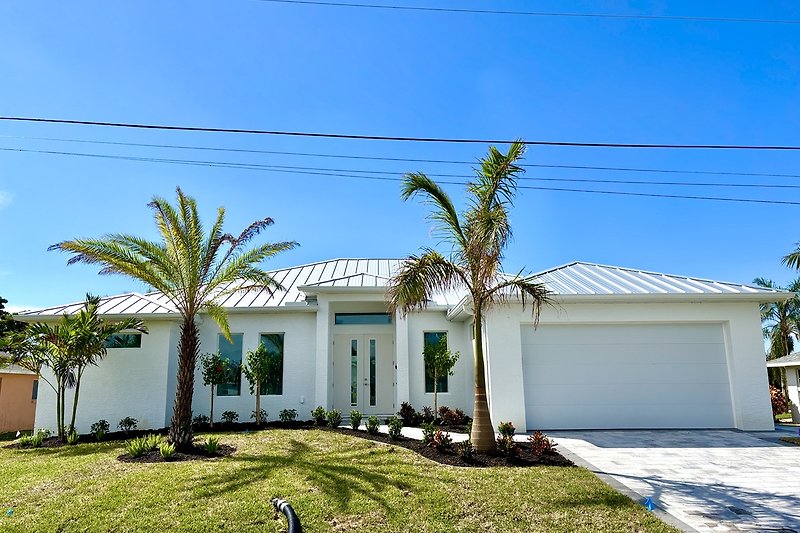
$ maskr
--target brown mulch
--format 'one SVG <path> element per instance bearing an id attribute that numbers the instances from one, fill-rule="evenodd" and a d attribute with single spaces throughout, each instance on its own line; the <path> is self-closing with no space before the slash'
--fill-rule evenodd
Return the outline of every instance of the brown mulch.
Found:
<path id="1" fill-rule="evenodd" d="M 237 449 L 232 446 L 224 444 L 220 444 L 216 453 L 212 455 L 207 454 L 203 448 L 195 446 L 189 451 L 176 452 L 173 457 L 167 460 L 163 458 L 158 450 L 153 450 L 138 457 L 132 457 L 127 454 L 120 455 L 117 459 L 122 462 L 131 463 L 152 463 L 175 462 L 198 460 L 212 460 L 232 455 Z"/>
<path id="2" fill-rule="evenodd" d="M 508 458 L 498 453 L 476 453 L 471 461 L 465 461 L 456 453 L 455 442 L 450 450 L 442 451 L 434 447 L 426 445 L 421 441 L 408 438 L 402 436 L 396 440 L 391 439 L 388 435 L 381 433 L 372 435 L 364 431 L 344 428 L 339 428 L 335 430 L 329 429 L 325 430 L 339 432 L 349 435 L 386 444 L 399 446 L 413 451 L 427 458 L 442 464 L 463 467 L 493 467 L 504 466 L 517 467 L 550 466 L 571 467 L 575 465 L 556 451 L 545 453 L 540 455 L 532 452 L 528 443 L 518 443 L 519 451 L 516 457 Z"/>

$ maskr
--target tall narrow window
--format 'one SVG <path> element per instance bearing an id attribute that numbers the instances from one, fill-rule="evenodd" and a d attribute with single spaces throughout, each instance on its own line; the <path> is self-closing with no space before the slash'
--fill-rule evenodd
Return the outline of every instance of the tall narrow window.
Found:
<path id="1" fill-rule="evenodd" d="M 358 341 L 352 338 L 351 343 L 351 406 L 358 406 Z"/>
<path id="2" fill-rule="evenodd" d="M 271 395 L 282 395 L 282 389 L 283 366 L 284 354 L 284 333 L 268 333 L 261 335 L 261 343 L 267 348 L 268 356 L 268 371 L 266 381 L 260 385 L 262 394 Z"/>
<path id="3" fill-rule="evenodd" d="M 239 333 L 232 333 L 231 338 L 233 342 L 229 342 L 222 333 L 219 335 L 218 346 L 219 352 L 222 357 L 228 359 L 234 379 L 230 382 L 217 385 L 217 396 L 236 396 L 240 395 L 241 381 L 241 370 L 243 346 L 243 334 Z"/>
<path id="4" fill-rule="evenodd" d="M 37 400 L 38 398 L 38 390 L 39 380 L 33 380 L 32 385 L 32 400 Z"/>
<path id="5" fill-rule="evenodd" d="M 376 339 L 369 339 L 369 363 L 370 385 L 369 387 L 370 391 L 370 406 L 376 406 Z"/>
<path id="6" fill-rule="evenodd" d="M 424 332 L 424 343 L 426 346 L 430 344 L 437 344 L 442 338 L 446 339 L 447 335 L 447 332 Z M 438 381 L 437 392 L 442 393 L 448 393 L 448 376 L 444 375 L 439 377 Z M 425 393 L 434 393 L 434 381 L 433 376 L 425 372 Z"/>

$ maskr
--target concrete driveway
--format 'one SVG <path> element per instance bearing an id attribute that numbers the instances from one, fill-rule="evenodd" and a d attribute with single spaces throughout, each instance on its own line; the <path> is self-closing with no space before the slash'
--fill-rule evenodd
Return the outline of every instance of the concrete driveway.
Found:
<path id="1" fill-rule="evenodd" d="M 649 496 L 657 507 L 657 512 L 667 521 L 687 531 L 709 532 L 728 531 L 760 531 L 800 532 L 800 447 L 779 444 L 777 438 L 785 432 L 751 433 L 728 430 L 659 430 L 649 431 L 628 430 L 624 431 L 553 431 L 548 433 L 559 445 L 558 450 L 577 463 L 592 470 L 618 489 L 640 502 Z"/>

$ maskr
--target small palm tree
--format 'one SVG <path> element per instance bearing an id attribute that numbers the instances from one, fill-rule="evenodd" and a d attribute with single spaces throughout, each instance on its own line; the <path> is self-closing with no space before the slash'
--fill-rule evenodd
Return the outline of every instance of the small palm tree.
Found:
<path id="1" fill-rule="evenodd" d="M 794 351 L 796 338 L 800 337 L 800 298 L 796 297 L 778 302 L 761 303 L 760 307 L 764 338 L 769 340 L 770 344 L 767 360 L 771 360 L 788 355 Z M 771 289 L 799 293 L 800 289 L 800 278 L 794 280 L 785 286 L 781 286 L 769 279 L 759 277 L 752 281 L 757 285 Z M 784 368 L 770 368 L 768 373 L 772 385 L 785 390 L 787 385 Z"/>
<path id="2" fill-rule="evenodd" d="M 401 266 L 390 282 L 386 297 L 390 309 L 405 314 L 425 307 L 437 293 L 458 289 L 467 290 L 474 314 L 473 343 L 475 373 L 474 408 L 471 438 L 476 450 L 484 452 L 495 446 L 494 433 L 487 402 L 482 328 L 485 314 L 494 305 L 520 296 L 523 304 L 530 303 L 534 317 L 537 322 L 541 306 L 550 301 L 547 289 L 532 276 L 506 276 L 500 271 L 503 254 L 512 234 L 508 213 L 515 197 L 517 176 L 524 170 L 515 163 L 524 155 L 525 145 L 516 141 L 504 155 L 496 147 L 490 147 L 488 155 L 481 160 L 474 179 L 467 186 L 469 206 L 460 216 L 450 198 L 436 183 L 422 173 L 411 173 L 404 176 L 402 195 L 403 201 L 420 194 L 433 209 L 430 218 L 436 223 L 438 234 L 452 247 L 449 258 L 432 249 L 424 249 L 421 255 L 409 257 Z"/>
<path id="3" fill-rule="evenodd" d="M 237 236 L 222 232 L 226 210 L 220 207 L 215 222 L 207 234 L 203 228 L 194 199 L 186 195 L 178 187 L 176 206 L 157 196 L 148 205 L 152 210 L 161 241 L 150 241 L 128 234 L 111 234 L 98 239 L 78 239 L 54 244 L 51 249 L 73 253 L 67 264 L 82 263 L 103 265 L 100 274 L 121 274 L 141 281 L 163 293 L 177 310 L 182 320 L 178 348 L 177 390 L 169 433 L 170 440 L 180 448 L 190 447 L 192 442 L 191 414 L 196 362 L 200 351 L 199 329 L 195 320 L 199 312 L 207 313 L 219 326 L 225 336 L 231 340 L 226 311 L 218 302 L 235 291 L 263 288 L 270 292 L 283 289 L 271 275 L 257 267 L 261 262 L 281 252 L 296 247 L 298 243 L 290 241 L 265 244 L 248 249 L 249 242 L 274 221 L 270 218 L 255 221 Z"/>

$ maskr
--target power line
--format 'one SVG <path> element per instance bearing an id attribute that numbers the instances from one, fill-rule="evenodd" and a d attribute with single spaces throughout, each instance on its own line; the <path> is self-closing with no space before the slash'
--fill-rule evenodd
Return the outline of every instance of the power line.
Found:
<path id="1" fill-rule="evenodd" d="M 308 175 L 326 176 L 367 180 L 400 182 L 402 178 L 382 176 L 362 175 L 351 175 L 340 173 L 319 172 L 308 170 L 285 170 L 269 168 L 259 165 L 209 161 L 175 160 L 156 158 L 121 156 L 102 154 L 89 154 L 49 151 L 41 151 L 7 148 L 0 148 L 0 151 L 30 152 L 60 155 L 69 155 L 138 161 L 227 168 Z M 796 205 L 800 206 L 800 202 L 779 200 L 764 200 L 760 199 L 681 195 L 657 193 L 641 193 L 626 191 L 616 191 L 549 187 L 520 185 L 520 189 L 531 190 L 582 193 L 675 199 L 704 200 L 709 201 L 764 204 L 777 205 Z M 466 182 L 450 181 L 440 181 L 437 183 L 451 185 L 466 185 Z"/>
<path id="2" fill-rule="evenodd" d="M 477 164 L 477 160 L 471 161 L 463 160 L 411 158 L 305 152 L 267 150 L 168 144 L 142 143 L 63 138 L 0 135 L 0 138 L 24 140 L 33 140 L 106 145 L 207 151 L 255 154 L 296 156 L 324 158 L 421 163 L 470 165 Z M 759 177 L 800 178 L 800 174 L 724 171 L 630 167 L 591 166 L 585 165 L 531 164 L 520 164 L 523 168 L 543 168 L 610 171 L 642 173 L 659 173 Z"/>
<path id="3" fill-rule="evenodd" d="M 224 167 L 250 169 L 258 169 L 274 171 L 305 171 L 388 175 L 395 176 L 402 176 L 405 172 L 366 169 L 315 167 L 222 161 L 175 159 L 167 158 L 143 157 L 121 155 L 41 150 L 18 148 L 0 148 L 0 151 L 46 154 L 149 162 L 182 164 L 209 165 Z M 615 184 L 632 185 L 682 186 L 703 187 L 756 188 L 775 189 L 800 189 L 800 185 L 790 184 L 769 184 L 702 182 L 661 181 L 605 179 L 599 178 L 573 178 L 536 176 L 534 177 L 520 176 L 518 180 L 533 181 Z M 471 178 L 474 176 L 467 174 L 437 173 L 426 173 L 429 177 L 460 178 Z"/>
<path id="4" fill-rule="evenodd" d="M 220 133 L 230 133 L 337 139 L 439 143 L 472 144 L 510 144 L 518 140 L 510 140 L 454 138 L 416 137 L 350 134 L 289 131 L 231 128 L 162 125 L 44 118 L 0 116 L 0 121 L 8 121 L 59 124 L 82 125 L 154 130 Z M 626 143 L 578 142 L 556 141 L 531 141 L 521 140 L 524 145 L 569 147 L 624 148 L 669 149 L 755 150 L 800 151 L 800 146 L 780 145 L 733 145 L 711 144 L 672 144 Z"/>
<path id="5" fill-rule="evenodd" d="M 450 8 L 427 6 L 409 6 L 372 4 L 349 2 L 325 2 L 313 0 L 259 0 L 262 2 L 305 5 L 373 9 L 403 11 L 436 12 L 443 13 L 480 14 L 540 17 L 581 18 L 625 19 L 668 21 L 686 21 L 738 23 L 775 24 L 784 24 L 793 25 L 800 24 L 800 20 L 782 19 L 760 19 L 692 16 L 644 15 L 600 13 L 525 11 L 461 8 Z"/>

